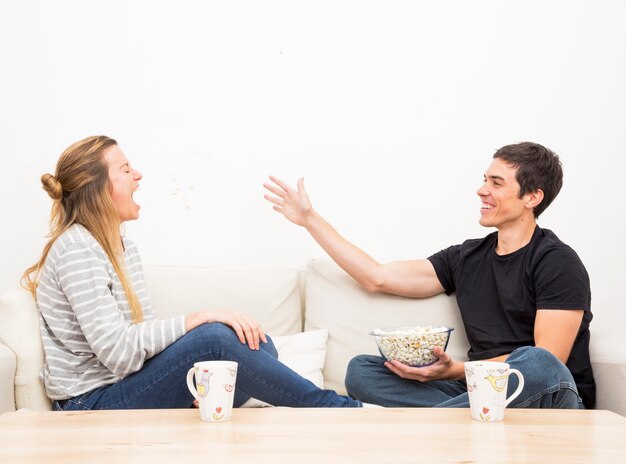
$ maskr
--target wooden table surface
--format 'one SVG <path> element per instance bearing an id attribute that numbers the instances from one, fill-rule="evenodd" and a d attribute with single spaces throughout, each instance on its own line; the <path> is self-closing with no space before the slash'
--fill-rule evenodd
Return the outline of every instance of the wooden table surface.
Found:
<path id="1" fill-rule="evenodd" d="M 320 409 L 264 408 L 234 410 L 232 420 L 224 423 L 203 423 L 197 410 L 140 410 L 118 411 L 54 412 L 19 411 L 0 415 L 0 463 L 108 463 L 211 463 L 315 464 L 338 463 L 586 463 L 626 463 L 626 418 L 607 411 L 528 410 L 510 409 L 501 423 L 482 423 L 471 420 L 468 409 L 412 409 L 406 408 Z"/>

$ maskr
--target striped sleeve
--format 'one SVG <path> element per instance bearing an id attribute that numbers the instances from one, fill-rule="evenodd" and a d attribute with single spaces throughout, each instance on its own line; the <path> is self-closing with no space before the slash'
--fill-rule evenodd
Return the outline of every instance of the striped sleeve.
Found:
<path id="1" fill-rule="evenodd" d="M 83 243 L 73 243 L 66 248 L 55 263 L 60 288 L 66 296 L 85 338 L 100 362 L 116 376 L 122 378 L 141 369 L 145 361 L 165 349 L 185 333 L 185 320 L 184 316 L 163 320 L 152 320 L 136 324 L 132 323 L 119 306 L 112 292 L 115 286 L 107 272 L 107 261 L 100 250 L 87 246 Z"/>

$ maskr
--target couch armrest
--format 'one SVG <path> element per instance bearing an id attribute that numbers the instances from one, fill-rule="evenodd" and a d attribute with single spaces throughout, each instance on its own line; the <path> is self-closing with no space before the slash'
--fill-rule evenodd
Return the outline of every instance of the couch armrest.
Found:
<path id="1" fill-rule="evenodd" d="M 29 292 L 20 288 L 16 288 L 0 295 L 0 339 L 10 350 L 14 355 L 15 362 L 14 373 L 8 377 L 13 385 L 15 409 L 51 410 L 51 401 L 46 397 L 40 377 L 40 372 L 44 362 L 44 355 L 39 328 L 38 313 L 35 301 Z M 6 381 L 3 375 L 2 382 Z"/>
<path id="2" fill-rule="evenodd" d="M 16 370 L 16 357 L 13 351 L 7 346 L 0 341 L 0 413 L 16 411 L 15 410 L 14 382 Z"/>
<path id="3" fill-rule="evenodd" d="M 590 356 L 596 384 L 597 409 L 607 409 L 622 415 L 626 416 L 626 397 L 624 393 L 624 386 L 626 382 L 626 352 L 623 348 L 623 342 L 619 331 L 615 329 L 619 324 L 612 325 L 606 320 L 598 320 L 597 326 L 591 328 Z"/>
<path id="4" fill-rule="evenodd" d="M 626 397 L 624 394 L 624 385 L 626 385 L 626 360 L 610 359 L 601 359 L 592 361 L 592 364 L 597 390 L 597 409 L 607 409 L 622 415 L 626 417 Z"/>

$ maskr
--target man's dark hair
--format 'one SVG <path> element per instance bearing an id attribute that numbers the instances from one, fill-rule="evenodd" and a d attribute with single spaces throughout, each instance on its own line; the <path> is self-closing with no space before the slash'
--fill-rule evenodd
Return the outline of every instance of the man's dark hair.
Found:
<path id="1" fill-rule="evenodd" d="M 557 154 L 539 144 L 528 142 L 523 142 L 516 144 L 508 145 L 497 150 L 493 157 L 504 161 L 517 169 L 516 174 L 516 179 L 520 186 L 520 199 L 526 194 L 541 189 L 544 194 L 544 198 L 533 210 L 536 219 L 550 205 L 561 189 L 563 182 L 563 175 L 561 163 Z"/>

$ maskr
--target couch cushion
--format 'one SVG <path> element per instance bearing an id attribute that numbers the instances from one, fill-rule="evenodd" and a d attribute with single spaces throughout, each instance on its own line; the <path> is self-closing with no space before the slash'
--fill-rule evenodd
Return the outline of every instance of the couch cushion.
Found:
<path id="1" fill-rule="evenodd" d="M 278 353 L 278 359 L 293 370 L 322 389 L 324 388 L 323 370 L 326 358 L 326 347 L 328 336 L 328 329 L 320 329 L 286 336 L 277 336 L 272 338 Z"/>
<path id="2" fill-rule="evenodd" d="M 17 409 L 26 408 L 33 410 L 47 410 L 51 409 L 51 403 L 46 396 L 39 376 L 44 360 L 43 349 L 39 329 L 38 313 L 34 298 L 24 289 L 15 289 L 0 296 L 0 339 L 15 353 L 17 361 L 14 384 L 15 388 L 15 405 Z"/>
<path id="3" fill-rule="evenodd" d="M 168 267 L 146 266 L 145 271 L 146 282 L 154 310 L 159 318 L 165 318 L 202 309 L 223 308 L 245 312 L 255 318 L 269 335 L 286 335 L 302 332 L 302 316 L 300 286 L 300 269 L 249 269 L 235 270 L 186 267 Z"/>
<path id="4" fill-rule="evenodd" d="M 454 327 L 447 350 L 456 360 L 466 361 L 469 347 L 456 303 L 454 298 L 442 295 L 426 299 L 414 299 L 382 294 L 371 294 L 362 289 L 350 276 L 333 263 L 321 260 L 312 260 L 308 265 L 306 276 L 306 301 L 305 330 L 329 328 L 326 362 L 324 372 L 325 387 L 345 394 L 344 380 L 346 368 L 350 359 L 358 354 L 378 354 L 376 344 L 369 331 L 376 328 L 399 326 L 436 325 Z"/>

